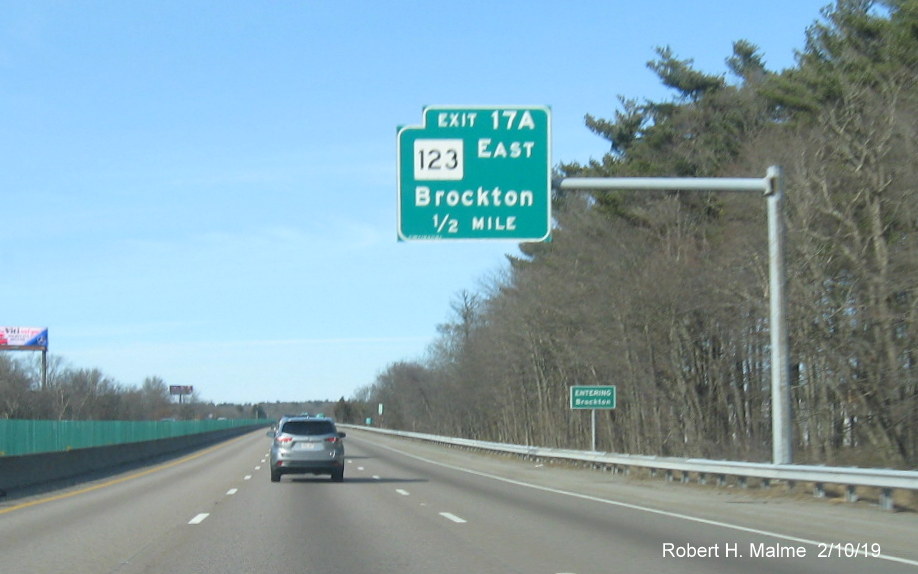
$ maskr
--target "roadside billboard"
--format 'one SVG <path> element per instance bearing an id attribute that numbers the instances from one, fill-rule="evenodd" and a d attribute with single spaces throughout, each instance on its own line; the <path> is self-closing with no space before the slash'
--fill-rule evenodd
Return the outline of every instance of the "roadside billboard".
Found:
<path id="1" fill-rule="evenodd" d="M 48 347 L 48 329 L 36 327 L 14 327 L 0 326 L 0 351 L 9 350 L 34 350 L 47 351 Z"/>

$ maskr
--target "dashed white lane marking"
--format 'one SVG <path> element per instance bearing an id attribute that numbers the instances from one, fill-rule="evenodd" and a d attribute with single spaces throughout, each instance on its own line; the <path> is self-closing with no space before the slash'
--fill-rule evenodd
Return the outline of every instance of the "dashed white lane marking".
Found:
<path id="1" fill-rule="evenodd" d="M 456 523 L 466 523 L 467 521 L 453 514 L 445 512 L 438 513 L 445 518 L 452 521 Z"/>
<path id="2" fill-rule="evenodd" d="M 239 489 L 233 488 L 226 492 L 226 495 L 230 495 L 230 496 L 235 494 L 239 491 L 237 490 Z"/>
<path id="3" fill-rule="evenodd" d="M 436 461 L 416 455 L 407 453 L 388 446 L 382 446 L 388 450 L 434 465 L 519 486 L 550 493 L 567 496 L 613 506 L 621 507 L 657 515 L 749 533 L 817 546 L 825 543 L 814 540 L 718 521 L 622 502 L 592 496 L 528 483 Z M 878 558 L 884 560 L 918 566 L 918 560 L 915 560 L 882 554 Z"/>
<path id="4" fill-rule="evenodd" d="M 261 469 L 261 466 L 256 466 L 255 465 L 254 470 L 256 470 L 256 471 Z"/>
<path id="5" fill-rule="evenodd" d="M 252 475 L 246 475 L 242 478 L 245 480 L 250 480 L 252 477 Z"/>
<path id="6" fill-rule="evenodd" d="M 381 480 L 381 477 L 378 475 L 372 475 L 372 478 L 375 480 Z"/>
<path id="7" fill-rule="evenodd" d="M 358 465 L 357 470 L 361 471 L 365 470 L 365 467 L 361 466 L 359 466 Z"/>
<path id="8" fill-rule="evenodd" d="M 396 489 L 396 492 L 401 495 L 405 496 L 409 496 L 410 494 L 409 492 L 403 489 Z"/>
<path id="9" fill-rule="evenodd" d="M 202 523 L 209 515 L 209 513 L 200 513 L 193 518 L 187 523 L 190 525 L 196 525 Z"/>

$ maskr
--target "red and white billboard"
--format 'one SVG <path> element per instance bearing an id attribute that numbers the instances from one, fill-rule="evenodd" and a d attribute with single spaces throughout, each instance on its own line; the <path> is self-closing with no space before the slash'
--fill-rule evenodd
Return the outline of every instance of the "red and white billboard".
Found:
<path id="1" fill-rule="evenodd" d="M 0 326 L 0 351 L 5 350 L 39 350 L 46 351 L 48 347 L 48 328 L 26 327 L 8 327 Z"/>

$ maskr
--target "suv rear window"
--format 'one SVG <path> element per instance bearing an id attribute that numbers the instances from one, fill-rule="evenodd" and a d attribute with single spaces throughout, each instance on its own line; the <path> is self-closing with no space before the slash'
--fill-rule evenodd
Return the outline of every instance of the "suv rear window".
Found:
<path id="1" fill-rule="evenodd" d="M 288 421 L 283 425 L 282 432 L 293 435 L 305 435 L 310 436 L 332 434 L 336 433 L 336 429 L 334 425 L 331 421 L 318 420 L 314 421 Z"/>

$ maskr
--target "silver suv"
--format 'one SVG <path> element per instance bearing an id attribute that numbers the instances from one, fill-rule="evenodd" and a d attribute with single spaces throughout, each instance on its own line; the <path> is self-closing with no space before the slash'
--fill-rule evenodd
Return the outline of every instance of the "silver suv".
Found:
<path id="1" fill-rule="evenodd" d="M 278 482 L 283 474 L 329 474 L 334 482 L 343 482 L 345 458 L 343 440 L 347 434 L 337 431 L 333 421 L 329 419 L 303 416 L 281 418 L 275 431 L 268 431 L 267 435 L 274 439 L 270 453 L 270 470 L 272 482 Z"/>

